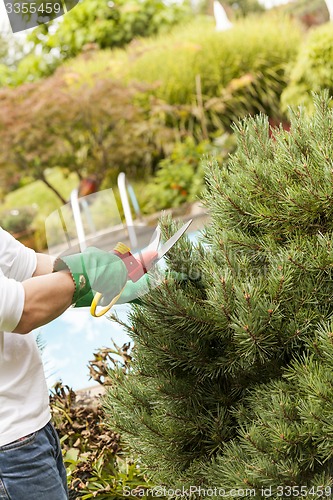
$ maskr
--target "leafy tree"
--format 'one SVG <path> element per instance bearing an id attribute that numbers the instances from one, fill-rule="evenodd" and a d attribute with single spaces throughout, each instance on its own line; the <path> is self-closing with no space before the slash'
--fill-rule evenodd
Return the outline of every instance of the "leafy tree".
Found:
<path id="1" fill-rule="evenodd" d="M 221 4 L 225 3 L 225 5 L 232 9 L 236 16 L 242 17 L 254 13 L 261 13 L 265 11 L 265 7 L 257 0 L 224 0 Z"/>
<path id="2" fill-rule="evenodd" d="M 296 18 L 300 21 L 307 26 L 319 25 L 328 21 L 329 17 L 327 6 L 325 0 L 311 0 L 311 2 L 308 0 L 295 0 L 279 7 L 279 9 Z"/>
<path id="3" fill-rule="evenodd" d="M 11 82 L 12 76 L 16 69 L 19 62 L 24 56 L 24 47 L 22 42 L 21 42 L 10 33 L 4 32 L 0 34 L 0 87 L 7 84 Z"/>
<path id="4" fill-rule="evenodd" d="M 30 50 L 25 56 L 21 58 L 9 74 L 7 80 L 6 84 L 12 86 L 18 86 L 26 83 L 33 82 L 50 75 L 54 72 L 57 66 L 56 62 L 50 54 L 39 54 L 32 50 Z"/>
<path id="5" fill-rule="evenodd" d="M 0 62 L 3 63 L 5 62 L 8 56 L 8 42 L 6 38 L 3 34 L 0 34 Z"/>
<path id="6" fill-rule="evenodd" d="M 3 112 L 0 118 L 0 166 L 3 173 L 17 171 L 23 175 L 29 175 L 44 182 L 64 202 L 60 189 L 50 184 L 45 174 L 46 168 L 60 167 L 77 174 L 79 179 L 86 175 L 93 174 L 98 185 L 108 180 L 113 182 L 120 169 L 133 176 L 139 173 L 141 177 L 150 172 L 158 156 L 154 142 L 155 124 L 147 118 L 145 111 L 136 100 L 140 90 L 134 86 L 124 87 L 121 83 L 110 80 L 99 80 L 93 85 L 75 85 L 75 75 L 57 75 L 35 84 L 26 84 L 14 89 L 1 89 L 0 100 Z M 158 127 L 158 132 L 162 134 L 163 127 Z"/>
<path id="7" fill-rule="evenodd" d="M 219 0 L 221 4 L 227 12 L 228 17 L 232 18 L 233 16 L 238 17 L 243 17 L 253 13 L 257 14 L 265 11 L 264 6 L 257 0 Z M 214 0 L 204 0 L 201 4 L 201 10 L 206 13 L 213 15 L 214 9 Z"/>
<path id="8" fill-rule="evenodd" d="M 236 128 L 238 147 L 226 166 L 219 166 L 213 161 L 206 162 L 208 190 L 205 199 L 211 218 L 200 244 L 195 246 L 185 239 L 180 241 L 167 257 L 168 270 L 165 282 L 147 294 L 141 305 L 134 306 L 127 329 L 135 344 L 130 373 L 124 374 L 119 370 L 111 371 L 112 383 L 105 403 L 109 424 L 121 432 L 123 439 L 144 464 L 153 481 L 171 487 L 222 487 L 234 498 L 245 498 L 245 488 L 251 488 L 251 498 L 263 498 L 261 487 L 272 487 L 271 498 L 297 497 L 297 488 L 303 487 L 307 498 L 319 498 L 324 490 L 331 498 L 333 433 L 332 413 L 333 395 L 332 371 L 333 215 L 332 193 L 333 115 L 327 95 L 315 100 L 315 114 L 310 118 L 298 109 L 291 113 L 291 132 L 279 128 L 270 138 L 268 118 L 261 116 L 247 119 Z M 175 229 L 166 224 L 165 235 L 170 235 Z"/>

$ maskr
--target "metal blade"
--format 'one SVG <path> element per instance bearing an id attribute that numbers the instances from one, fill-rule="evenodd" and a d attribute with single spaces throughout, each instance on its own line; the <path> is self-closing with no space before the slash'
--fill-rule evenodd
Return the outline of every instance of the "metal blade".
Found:
<path id="1" fill-rule="evenodd" d="M 171 238 L 162 245 L 158 252 L 158 256 L 157 258 L 158 260 L 162 258 L 174 245 L 185 232 L 188 228 L 192 222 L 192 218 L 180 228 Z"/>
<path id="2" fill-rule="evenodd" d="M 158 249 L 161 237 L 161 230 L 159 225 L 158 225 L 155 230 L 152 237 L 152 241 L 150 243 L 145 249 L 145 251 L 158 251 Z"/>

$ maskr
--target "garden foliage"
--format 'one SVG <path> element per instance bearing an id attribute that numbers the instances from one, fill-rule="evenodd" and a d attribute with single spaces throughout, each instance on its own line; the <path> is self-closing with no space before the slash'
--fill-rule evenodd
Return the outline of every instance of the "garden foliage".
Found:
<path id="1" fill-rule="evenodd" d="M 22 233 L 33 229 L 32 226 L 33 220 L 36 213 L 36 208 L 32 206 L 22 207 L 20 210 L 16 209 L 5 211 L 1 213 L 1 227 L 7 231 L 13 234 L 17 237 Z"/>
<path id="2" fill-rule="evenodd" d="M 291 2 L 287 2 L 278 7 L 279 9 L 284 11 L 288 15 L 293 17 L 300 21 L 304 26 L 309 27 L 318 25 L 327 22 L 329 19 L 329 15 L 327 7 L 325 0 L 294 0 Z"/>
<path id="3" fill-rule="evenodd" d="M 133 178 L 144 178 L 158 170 L 158 180 L 153 185 L 163 187 L 172 170 L 182 165 L 177 173 L 170 176 L 184 177 L 182 182 L 172 181 L 181 188 L 169 190 L 163 203 L 162 197 L 155 208 L 192 200 L 200 190 L 203 178 L 199 162 L 199 152 L 208 153 L 218 150 L 217 155 L 226 156 L 228 149 L 224 147 L 223 137 L 232 122 L 246 115 L 265 111 L 277 121 L 280 116 L 279 103 L 280 95 L 286 84 L 285 67 L 287 62 L 296 56 L 301 34 L 289 20 L 262 15 L 263 17 L 240 21 L 227 33 L 216 33 L 212 21 L 202 17 L 177 29 L 171 34 L 135 42 L 124 50 L 87 53 L 65 65 L 49 78 L 14 88 L 1 88 L 0 100 L 3 111 L 0 120 L 0 165 L 2 173 L 14 171 L 44 182 L 59 196 L 63 203 L 67 201 L 57 187 L 49 183 L 46 168 L 60 168 L 77 174 L 79 179 L 92 173 L 96 176 L 98 185 L 105 187 L 114 184 L 117 173 L 121 170 Z M 192 142 L 191 165 L 185 165 L 186 158 L 179 159 Z M 144 210 L 150 210 L 159 195 L 154 197 Z"/>
<path id="4" fill-rule="evenodd" d="M 313 109 L 313 104 L 311 92 L 317 92 L 328 89 L 331 96 L 333 93 L 333 23 L 327 23 L 312 30 L 309 34 L 307 39 L 301 47 L 296 62 L 291 68 L 290 81 L 287 87 L 282 94 L 282 107 L 286 110 L 288 105 L 304 105 L 309 109 Z"/>
<path id="5" fill-rule="evenodd" d="M 136 49 L 129 50 L 128 55 L 132 58 L 126 66 L 127 78 L 157 84 L 156 95 L 170 104 L 192 103 L 197 93 L 196 76 L 201 75 L 201 91 L 204 97 L 219 98 L 223 103 L 223 91 L 233 80 L 237 81 L 245 75 L 249 77 L 246 85 L 236 85 L 228 90 L 233 92 L 234 104 L 241 100 L 244 107 L 244 113 L 249 112 L 250 108 L 260 110 L 266 109 L 267 113 L 271 115 L 286 82 L 285 77 L 285 64 L 296 57 L 301 34 L 296 26 L 287 18 L 266 15 L 259 17 L 245 19 L 234 24 L 233 28 L 225 32 L 216 32 L 214 25 L 208 19 L 192 23 L 181 30 L 177 30 L 156 42 L 145 41 Z M 267 96 L 267 86 L 271 89 Z M 246 108 L 246 99 L 250 102 Z M 257 83 L 257 91 L 253 90 Z M 262 89 L 258 83 L 260 79 Z"/>
<path id="6" fill-rule="evenodd" d="M 123 47 L 136 38 L 153 36 L 158 33 L 167 31 L 174 25 L 190 17 L 191 13 L 189 6 L 178 2 L 165 4 L 162 0 L 117 0 L 113 1 L 101 0 L 84 0 L 79 3 L 59 21 L 42 24 L 28 35 L 28 41 L 32 42 L 34 47 L 29 63 L 33 63 L 34 59 L 40 60 L 38 54 L 42 54 L 48 64 L 44 69 L 40 68 L 44 74 L 58 66 L 64 60 L 76 56 L 85 50 Z"/>
<path id="7" fill-rule="evenodd" d="M 152 211 L 161 210 L 172 207 L 177 207 L 186 202 L 194 202 L 198 200 L 203 191 L 205 186 L 204 179 L 204 171 L 202 159 L 214 156 L 217 157 L 222 161 L 227 161 L 228 154 L 234 149 L 234 141 L 232 135 L 226 134 L 221 137 L 217 143 L 207 141 L 201 141 L 197 145 L 190 136 L 183 142 L 176 143 L 172 152 L 164 159 L 160 161 L 154 176 L 151 181 L 147 186 L 142 201 L 147 212 Z"/>
<path id="8" fill-rule="evenodd" d="M 29 80 L 28 75 L 22 76 L 17 76 L 16 71 L 27 54 L 27 45 L 24 44 L 22 40 L 17 37 L 11 32 L 2 32 L 0 35 L 0 87 L 13 83 L 14 80 L 20 83 L 22 82 L 22 78 Z M 30 67 L 31 71 L 36 68 Z"/>
<path id="9" fill-rule="evenodd" d="M 234 24 L 232 29 L 225 32 L 216 32 L 214 24 L 210 18 L 200 17 L 184 26 L 176 28 L 169 34 L 160 36 L 155 39 L 141 40 L 122 51 L 112 52 L 109 56 L 104 52 L 87 61 L 79 58 L 67 64 L 71 71 L 77 73 L 84 81 L 92 74 L 100 73 L 129 82 L 134 80 L 154 85 L 153 95 L 168 105 L 190 105 L 196 103 L 201 96 L 208 113 L 216 109 L 223 124 L 229 125 L 233 120 L 258 111 L 264 111 L 271 115 L 280 115 L 279 104 L 280 95 L 287 84 L 286 65 L 296 58 L 301 40 L 301 34 L 299 26 L 286 17 L 266 15 L 245 19 Z"/>
<path id="10" fill-rule="evenodd" d="M 183 238 L 167 257 L 168 269 L 189 275 L 186 283 L 169 278 L 146 296 L 142 305 L 133 307 L 128 333 L 135 342 L 131 371 L 125 375 L 118 370 L 111 373 L 113 383 L 108 392 L 106 411 L 110 425 L 121 432 L 123 439 L 140 459 L 155 482 L 171 487 L 189 485 L 243 489 L 252 488 L 256 498 L 262 498 L 260 487 L 272 487 L 272 498 L 279 498 L 278 487 L 306 485 L 312 499 L 310 488 L 328 488 L 332 486 L 332 333 L 332 262 L 333 206 L 332 199 L 333 113 L 326 95 L 315 99 L 315 113 L 310 119 L 300 110 L 291 111 L 291 131 L 279 129 L 270 138 L 268 117 L 249 118 L 235 128 L 239 146 L 226 166 L 207 161 L 207 190 L 205 200 L 212 220 L 197 247 Z M 175 230 L 172 225 L 164 230 L 168 236 Z"/>
<path id="11" fill-rule="evenodd" d="M 126 451 L 122 449 L 120 435 L 109 429 L 104 420 L 100 396 L 90 396 L 86 393 L 78 393 L 59 382 L 51 389 L 50 402 L 53 422 L 60 438 L 66 467 L 70 500 L 76 498 L 83 500 L 97 498 L 104 500 L 127 498 L 133 499 L 133 495 L 128 493 L 135 490 L 142 495 L 145 489 L 150 486 L 145 477 Z M 91 378 L 100 384 L 101 394 L 108 383 L 107 370 L 114 365 L 126 371 L 130 358 L 127 343 L 121 348 L 114 344 L 113 348 L 100 349 L 94 353 L 94 358 L 89 363 L 89 367 Z"/>
<path id="12" fill-rule="evenodd" d="M 96 81 L 95 85 L 75 85 L 75 77 L 70 86 L 71 75 L 58 74 L 50 78 L 30 85 L 25 85 L 15 89 L 6 88 L 0 91 L 0 100 L 3 112 L 0 118 L 1 143 L 0 148 L 0 167 L 3 172 L 18 172 L 42 181 L 59 196 L 62 203 L 66 203 L 59 186 L 51 185 L 45 172 L 50 168 L 58 167 L 77 174 L 79 179 L 92 173 L 95 177 L 98 187 L 103 182 L 114 181 L 119 171 L 124 170 L 130 175 L 135 176 L 139 170 L 141 177 L 150 172 L 158 154 L 154 142 L 157 127 L 148 119 L 146 111 L 135 102 L 135 97 L 142 89 L 132 86 L 123 86 L 120 82 L 103 79 Z M 160 137 L 167 142 L 168 134 L 163 135 L 163 125 L 158 130 Z"/>

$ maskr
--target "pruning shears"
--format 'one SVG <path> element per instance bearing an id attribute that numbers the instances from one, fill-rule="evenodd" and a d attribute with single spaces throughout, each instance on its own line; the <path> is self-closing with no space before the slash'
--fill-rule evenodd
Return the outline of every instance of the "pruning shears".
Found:
<path id="1" fill-rule="evenodd" d="M 131 254 L 129 247 L 122 243 L 118 243 L 112 251 L 121 258 L 126 266 L 128 273 L 128 279 L 135 283 L 141 278 L 173 247 L 188 228 L 192 222 L 192 219 L 186 223 L 168 240 L 159 248 L 161 237 L 161 231 L 159 226 L 156 227 L 154 239 L 148 247 L 137 256 Z M 91 304 L 90 313 L 95 317 L 99 317 L 107 313 L 119 299 L 126 285 L 125 285 L 119 294 L 105 307 L 101 311 L 97 312 L 97 307 L 104 296 L 100 293 L 96 293 Z M 146 257 L 142 255 L 146 253 Z"/>

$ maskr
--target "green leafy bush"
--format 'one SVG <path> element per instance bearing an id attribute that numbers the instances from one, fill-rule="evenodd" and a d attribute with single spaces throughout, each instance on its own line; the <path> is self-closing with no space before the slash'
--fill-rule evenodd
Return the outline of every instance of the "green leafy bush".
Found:
<path id="1" fill-rule="evenodd" d="M 1 214 L 1 225 L 4 229 L 13 234 L 19 234 L 31 230 L 33 221 L 36 214 L 36 209 L 31 206 L 26 207 L 22 207 L 19 209 L 14 209 L 6 211 Z"/>
<path id="2" fill-rule="evenodd" d="M 307 40 L 301 49 L 295 65 L 291 68 L 290 82 L 282 95 L 281 101 L 284 111 L 290 105 L 306 105 L 307 108 L 313 109 L 313 99 L 310 92 L 317 92 L 324 89 L 328 89 L 330 94 L 333 95 L 333 23 L 328 23 L 311 31 Z"/>
<path id="3" fill-rule="evenodd" d="M 22 39 L 17 37 L 9 31 L 0 33 L 0 87 L 6 85 L 11 84 L 13 78 L 16 74 L 17 67 L 26 52 L 26 47 Z"/>
<path id="4" fill-rule="evenodd" d="M 52 74 L 56 68 L 57 65 L 53 58 L 48 54 L 44 55 L 45 54 L 31 52 L 21 59 L 17 64 L 15 68 L 9 68 L 9 72 L 7 76 L 7 85 L 14 86 L 21 85 L 28 82 L 32 82 L 48 76 Z"/>
<path id="5" fill-rule="evenodd" d="M 2 63 L 0 63 L 0 86 L 2 86 L 6 84 L 10 81 L 10 77 L 11 73 L 10 68 L 6 65 Z"/>
<path id="6" fill-rule="evenodd" d="M 175 144 L 174 149 L 170 155 L 159 163 L 159 167 L 153 180 L 146 188 L 145 193 L 147 200 L 144 205 L 144 210 L 149 212 L 178 206 L 185 202 L 192 202 L 198 199 L 204 187 L 204 171 L 202 165 L 202 160 L 204 156 L 218 156 L 220 160 L 225 158 L 234 145 L 233 137 L 226 134 L 220 140 L 220 144 L 217 146 L 205 140 L 196 145 L 192 138 L 188 138 L 185 142 Z"/>

